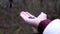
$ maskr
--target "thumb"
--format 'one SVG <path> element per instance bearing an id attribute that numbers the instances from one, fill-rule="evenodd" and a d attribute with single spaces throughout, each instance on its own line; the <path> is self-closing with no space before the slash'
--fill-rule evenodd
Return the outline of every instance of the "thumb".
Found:
<path id="1" fill-rule="evenodd" d="M 41 13 L 37 18 L 38 19 L 43 20 L 47 19 L 47 14 L 46 14 L 42 12 Z"/>

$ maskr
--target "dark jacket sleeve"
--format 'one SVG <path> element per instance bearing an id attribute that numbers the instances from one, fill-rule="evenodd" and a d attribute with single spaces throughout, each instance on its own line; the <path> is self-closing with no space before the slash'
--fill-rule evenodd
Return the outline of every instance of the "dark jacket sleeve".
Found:
<path id="1" fill-rule="evenodd" d="M 47 19 L 42 21 L 41 21 L 38 26 L 38 30 L 37 28 L 38 32 L 43 33 L 43 32 L 45 28 L 51 21 L 52 20 Z"/>

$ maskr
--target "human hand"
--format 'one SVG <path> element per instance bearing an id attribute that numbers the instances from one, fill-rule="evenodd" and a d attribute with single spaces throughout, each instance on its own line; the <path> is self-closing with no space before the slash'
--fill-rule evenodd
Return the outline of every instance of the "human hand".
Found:
<path id="1" fill-rule="evenodd" d="M 34 17 L 36 16 L 29 14 L 31 13 L 24 11 L 26 12 L 22 11 L 20 14 L 20 15 L 24 21 L 28 24 L 33 26 L 33 27 L 37 28 L 40 22 L 46 19 L 47 19 L 47 15 L 45 13 L 41 12 L 41 13 L 38 17 Z"/>

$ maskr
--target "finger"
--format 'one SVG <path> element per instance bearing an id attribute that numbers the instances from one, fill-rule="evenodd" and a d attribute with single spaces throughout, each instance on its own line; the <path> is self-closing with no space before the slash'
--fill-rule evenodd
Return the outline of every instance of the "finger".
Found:
<path id="1" fill-rule="evenodd" d="M 41 12 L 41 13 L 38 17 L 38 18 L 43 17 L 47 17 L 47 15 L 45 13 Z"/>
<path id="2" fill-rule="evenodd" d="M 46 19 L 47 19 L 47 15 L 45 13 L 41 12 L 41 13 L 37 18 L 37 20 L 42 21 Z"/>
<path id="3" fill-rule="evenodd" d="M 23 10 L 20 14 L 20 15 L 24 20 L 28 18 L 24 11 Z"/>
<path id="4" fill-rule="evenodd" d="M 34 17 L 36 17 L 28 12 L 26 12 L 29 16 Z"/>
<path id="5" fill-rule="evenodd" d="M 31 16 L 27 13 L 25 12 L 23 13 L 27 16 L 25 17 L 29 17 Z"/>
<path id="6" fill-rule="evenodd" d="M 26 17 L 30 17 L 30 15 L 29 15 L 25 12 L 23 12 Z"/>

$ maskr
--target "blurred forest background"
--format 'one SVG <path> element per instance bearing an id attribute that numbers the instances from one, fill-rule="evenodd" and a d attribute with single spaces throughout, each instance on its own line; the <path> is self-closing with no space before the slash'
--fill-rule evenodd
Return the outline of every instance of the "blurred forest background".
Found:
<path id="1" fill-rule="evenodd" d="M 24 24 L 24 23 L 20 16 L 19 15 L 19 14 L 22 10 L 27 11 L 36 16 L 37 16 L 41 13 L 39 12 L 46 12 L 44 13 L 48 14 L 48 18 L 52 20 L 58 18 L 60 18 L 60 11 L 59 13 L 60 9 L 60 0 L 13 0 L 12 4 L 13 2 L 12 6 L 13 4 L 12 8 L 9 8 L 9 0 L 0 0 L 0 34 L 33 34 L 33 32 L 31 28 L 31 26 Z"/>

